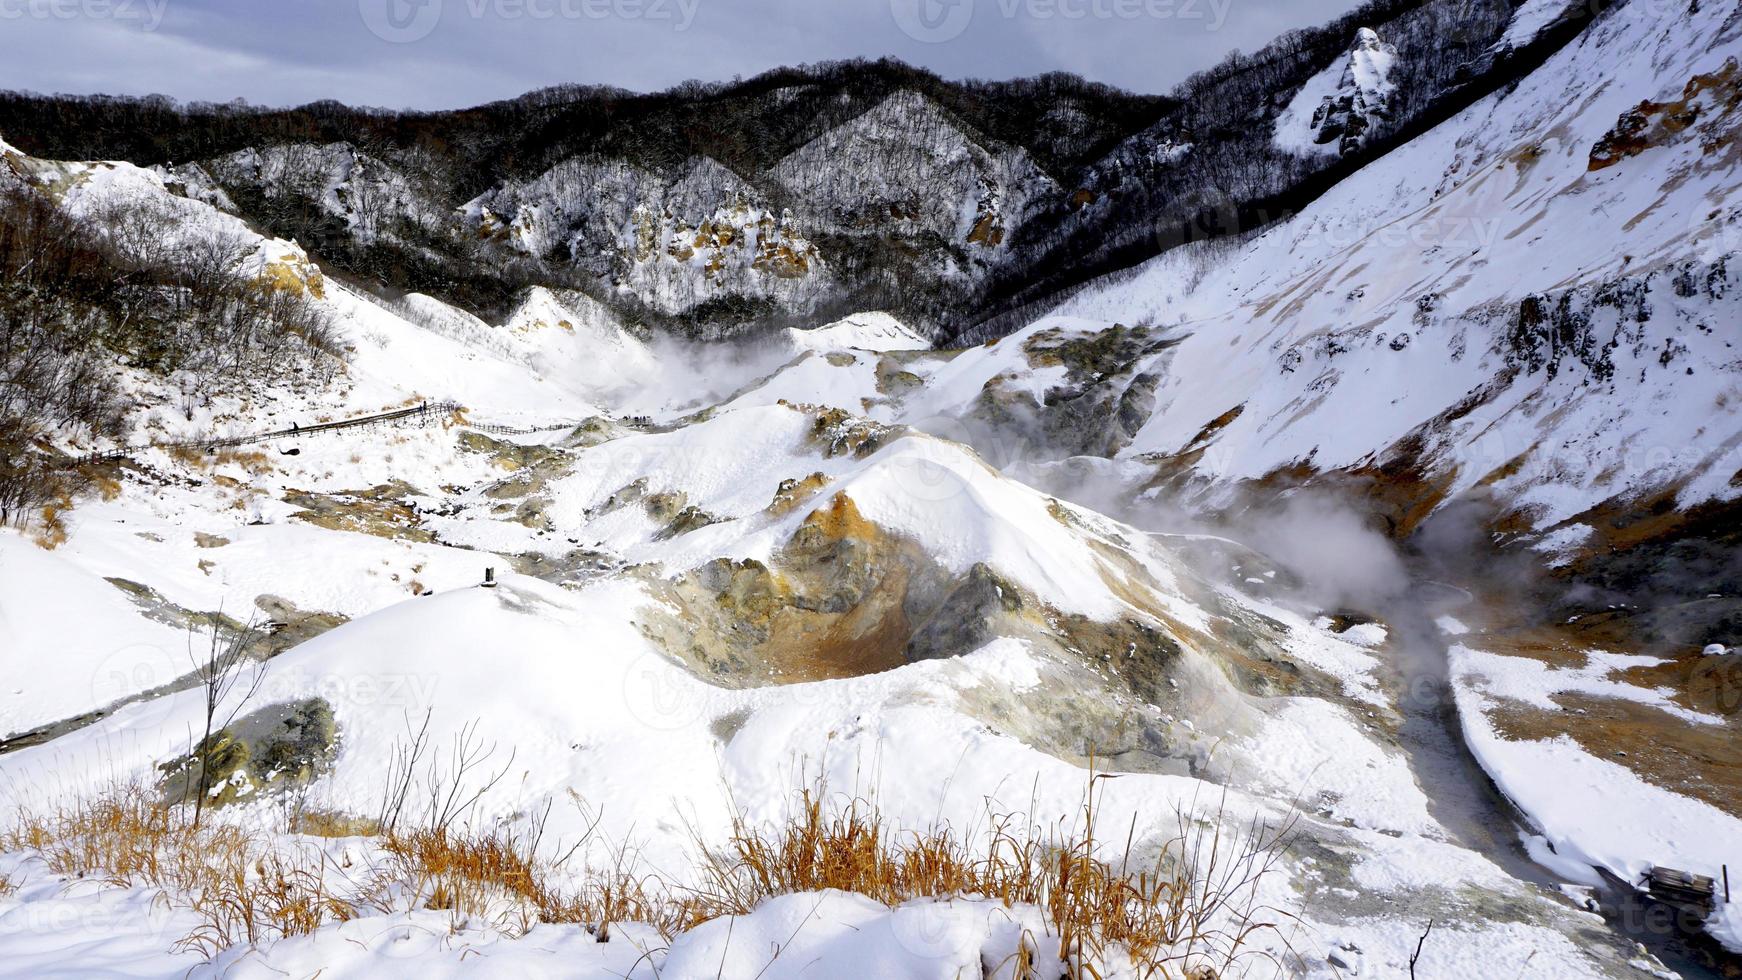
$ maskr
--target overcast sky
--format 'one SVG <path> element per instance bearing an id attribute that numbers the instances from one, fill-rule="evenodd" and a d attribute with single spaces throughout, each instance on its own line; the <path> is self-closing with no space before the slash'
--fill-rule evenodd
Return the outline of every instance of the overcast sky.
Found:
<path id="1" fill-rule="evenodd" d="M 891 55 L 951 77 L 1007 78 L 1061 69 L 1134 90 L 1160 92 L 1235 48 L 1252 51 L 1285 29 L 1319 23 L 1355 5 L 1353 0 L 300 0 L 0 0 L 0 88 L 79 93 L 167 94 L 177 99 L 291 105 L 329 97 L 353 104 L 424 108 L 462 107 L 561 82 L 593 82 L 651 91 L 691 78 L 716 81 L 784 65 L 850 57 Z"/>

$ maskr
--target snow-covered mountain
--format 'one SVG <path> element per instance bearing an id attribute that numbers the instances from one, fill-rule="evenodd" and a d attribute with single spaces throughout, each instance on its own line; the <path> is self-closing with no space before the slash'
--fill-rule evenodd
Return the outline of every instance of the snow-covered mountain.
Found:
<path id="1" fill-rule="evenodd" d="M 567 153 L 450 187 L 405 154 L 303 139 L 169 160 L 60 161 L 1 142 L 0 510 L 0 796 L 0 975 L 349 976 L 482 970 L 557 976 L 1245 976 L 1721 976 L 1742 949 L 1742 913 L 1725 901 L 1654 931 L 1640 877 L 1654 867 L 1720 876 L 1742 838 L 1735 669 L 1742 611 L 1742 272 L 1737 271 L 1742 7 L 1618 4 L 1590 17 L 1532 0 L 1501 18 L 1475 4 L 1445 48 L 1478 53 L 1459 76 L 1427 53 L 1446 4 L 1415 4 L 1281 43 L 1243 74 L 1194 81 L 1198 97 L 1280 77 L 1236 136 L 1218 131 L 1215 104 L 1114 134 L 1087 112 L 1056 141 L 1006 139 L 920 83 L 876 91 L 749 154 Z M 1181 917 L 1139 930 L 1105 909 L 1073 946 L 1064 892 L 784 884 L 737 910 L 708 875 L 757 828 L 800 828 L 807 790 L 831 806 L 854 799 L 903 840 L 951 830 L 986 869 L 1040 827 L 1082 843 L 1024 853 L 1038 866 L 1137 869 L 1179 896 Z M 1083 279 L 972 346 L 951 346 L 900 304 L 832 316 L 875 281 L 967 304 L 1136 200 L 1272 159 L 1292 161 L 1274 184 L 1227 187 L 1234 211 L 1296 180 L 1338 178 L 1286 213 L 1179 239 L 1132 269 Z M 206 823 L 118 850 L 86 814 L 183 814 L 193 786 Z M 228 848 L 243 858 L 227 886 L 166 856 Z M 692 331 L 675 320 L 737 303 L 754 329 Z M 754 98 L 810 107 L 838 100 L 801 76 Z M 217 688 L 201 682 L 211 643 L 236 651 Z M 618 900 L 557 901 L 606 882 Z M 407 266 L 446 288 L 406 290 Z M 319 237 L 273 238 L 282 220 Z"/>
<path id="2" fill-rule="evenodd" d="M 1007 83 L 956 83 L 892 62 L 850 62 L 776 71 L 739 83 L 640 96 L 604 89 L 558 89 L 453 113 L 393 114 L 322 103 L 289 110 L 0 93 L 0 132 L 44 158 L 121 158 L 162 168 L 174 187 L 297 241 L 337 269 L 402 290 L 427 293 L 493 320 L 508 313 L 522 288 L 541 283 L 586 291 L 631 323 L 709 336 L 790 326 L 865 309 L 892 309 L 929 335 L 983 340 L 1020 326 L 1022 308 L 1110 269 L 1129 266 L 1183 241 L 1235 233 L 1309 201 L 1345 171 L 1526 71 L 1584 23 L 1579 12 L 1533 3 L 1514 20 L 1508 0 L 1432 0 L 1365 7 L 1319 29 L 1293 32 L 1253 55 L 1237 55 L 1165 97 L 1137 97 L 1060 75 Z"/>

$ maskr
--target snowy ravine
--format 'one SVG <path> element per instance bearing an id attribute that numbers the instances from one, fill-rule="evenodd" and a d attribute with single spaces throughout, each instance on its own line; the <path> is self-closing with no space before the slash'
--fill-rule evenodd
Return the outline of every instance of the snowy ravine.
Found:
<path id="1" fill-rule="evenodd" d="M 0 175 L 85 218 L 150 203 L 168 243 L 227 235 L 238 275 L 313 303 L 340 338 L 332 375 L 260 381 L 217 393 L 116 360 L 130 408 L 119 439 L 58 427 L 40 451 L 98 455 L 89 489 L 0 538 L 0 822 L 129 784 L 164 798 L 207 717 L 192 653 L 215 620 L 261 627 L 219 717 L 243 755 L 213 788 L 206 819 L 318 858 L 323 887 L 353 897 L 384 846 L 357 821 L 381 811 L 396 761 L 419 730 L 437 750 L 414 778 L 474 784 L 460 826 L 531 832 L 573 878 L 624 868 L 684 890 L 739 823 L 776 827 L 805 790 L 872 801 L 891 829 L 979 834 L 999 819 L 1077 827 L 1091 786 L 1098 858 L 1162 864 L 1181 822 L 1209 835 L 1288 826 L 1290 846 L 1209 927 L 1273 921 L 1220 976 L 1702 977 L 1683 940 L 1742 955 L 1742 911 L 1720 901 L 1697 935 L 1650 934 L 1602 915 L 1652 866 L 1742 875 L 1739 713 L 1723 699 L 1738 656 L 1633 627 L 1617 594 L 1678 562 L 1712 579 L 1679 614 L 1721 623 L 1742 477 L 1742 255 L 1739 244 L 1742 6 L 1612 6 L 1542 67 L 1354 173 L 1303 210 L 1250 235 L 1191 244 L 1088 286 L 1002 339 L 961 350 L 934 350 L 923 331 L 881 310 L 711 345 L 635 328 L 580 291 L 535 285 L 493 322 L 419 292 L 388 299 L 323 271 L 299 243 L 261 237 L 192 172 L 34 158 L 0 142 Z M 0 977 L 550 976 L 555 977 L 1013 977 L 1028 954 L 1044 977 L 1065 971 L 1044 909 L 967 894 L 887 906 L 855 892 L 799 891 L 665 935 L 645 921 L 588 926 L 458 912 L 427 896 L 373 894 L 308 934 L 201 950 L 187 895 L 57 872 L 39 847 L 0 853 Z M 624 166 L 572 162 L 475 198 L 459 218 L 507 248 L 542 255 L 562 244 L 672 309 L 738 289 L 790 300 L 832 276 L 790 216 L 713 160 L 693 159 L 672 183 Z M 877 110 L 821 134 L 772 171 L 823 220 L 885 169 L 889 202 L 936 184 L 943 204 L 908 217 L 913 233 L 979 240 L 962 277 L 984 276 L 1049 180 L 1021 150 L 983 144 L 919 95 L 898 92 Z M 1274 139 L 1301 154 L 1357 150 L 1361 115 L 1385 112 L 1392 51 L 1364 30 L 1346 57 L 1291 94 Z M 1412 723 L 1445 719 L 1446 748 L 1470 753 L 1469 801 L 1495 787 L 1497 841 L 1473 842 L 1439 804 Z M 366 157 L 336 146 L 305 159 L 338 213 L 354 193 L 411 194 Z M 1452 612 L 1384 618 L 1429 586 L 1464 597 Z M 320 423 L 429 404 L 442 407 L 384 425 L 303 433 Z M 1442 557 L 1446 540 L 1478 542 L 1443 581 L 1406 578 Z M 1506 43 L 1522 44 L 1562 9 L 1521 4 Z M 291 428 L 295 435 L 209 448 L 165 444 Z M 258 175 L 289 165 L 268 152 L 223 161 Z M 1181 947 L 1176 971 L 1203 980 L 1207 953 Z M 1115 952 L 1095 964 L 1104 976 L 1137 976 Z M 923 153 L 899 137 L 918 118 Z M 292 813 L 330 818 L 318 834 Z"/>

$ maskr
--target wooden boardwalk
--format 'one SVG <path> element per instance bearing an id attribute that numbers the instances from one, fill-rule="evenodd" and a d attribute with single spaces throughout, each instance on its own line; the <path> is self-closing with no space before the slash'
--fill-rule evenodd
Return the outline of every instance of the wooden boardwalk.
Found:
<path id="1" fill-rule="evenodd" d="M 295 425 L 287 429 L 210 438 L 197 438 L 152 442 L 148 444 L 70 458 L 67 465 L 76 466 L 120 460 L 150 449 L 183 449 L 206 450 L 226 448 L 274 440 L 303 437 L 351 429 L 411 422 L 426 424 L 433 419 L 449 417 L 464 407 L 449 400 L 381 413 L 308 425 Z"/>

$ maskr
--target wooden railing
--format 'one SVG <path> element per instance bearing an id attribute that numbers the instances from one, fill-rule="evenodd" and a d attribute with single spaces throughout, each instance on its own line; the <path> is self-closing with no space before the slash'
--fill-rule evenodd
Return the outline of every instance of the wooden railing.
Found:
<path id="1" fill-rule="evenodd" d="M 302 437 L 345 430 L 385 425 L 397 425 L 412 422 L 426 426 L 430 421 L 452 416 L 464 407 L 454 401 L 440 401 L 397 410 L 353 418 L 305 425 L 294 425 L 288 429 L 218 437 L 160 441 L 71 458 L 67 465 L 76 466 L 118 460 L 149 449 L 175 449 L 214 450 L 273 440 Z"/>

